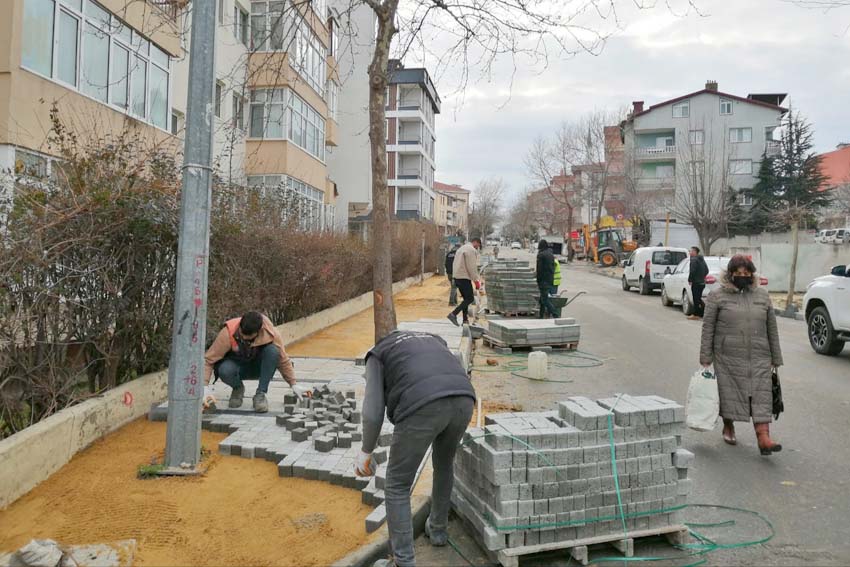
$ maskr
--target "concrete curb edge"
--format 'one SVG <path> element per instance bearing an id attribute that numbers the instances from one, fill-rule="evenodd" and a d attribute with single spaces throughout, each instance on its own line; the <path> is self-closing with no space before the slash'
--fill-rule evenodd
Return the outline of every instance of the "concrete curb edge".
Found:
<path id="1" fill-rule="evenodd" d="M 389 537 L 386 525 L 381 528 L 379 538 L 359 548 L 333 563 L 331 567 L 370 567 L 377 560 L 388 557 L 390 552 Z M 413 534 L 414 540 L 424 532 L 425 523 L 430 512 L 431 499 L 429 495 L 421 501 L 412 511 Z"/>

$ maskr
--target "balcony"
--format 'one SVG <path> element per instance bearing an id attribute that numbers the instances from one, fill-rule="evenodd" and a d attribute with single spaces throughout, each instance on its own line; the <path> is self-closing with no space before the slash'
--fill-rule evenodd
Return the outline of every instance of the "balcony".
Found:
<path id="1" fill-rule="evenodd" d="M 640 147 L 635 150 L 636 159 L 641 160 L 671 160 L 676 158 L 676 145 L 665 145 L 667 146 Z"/>
<path id="2" fill-rule="evenodd" d="M 635 179 L 635 189 L 639 191 L 650 190 L 654 191 L 657 190 L 673 189 L 675 186 L 675 177 L 671 176 L 666 177 L 640 177 Z"/>
<path id="3" fill-rule="evenodd" d="M 398 205 L 396 212 L 396 217 L 400 220 L 419 220 L 422 218 L 420 205 L 415 204 L 402 204 L 404 203 Z"/>

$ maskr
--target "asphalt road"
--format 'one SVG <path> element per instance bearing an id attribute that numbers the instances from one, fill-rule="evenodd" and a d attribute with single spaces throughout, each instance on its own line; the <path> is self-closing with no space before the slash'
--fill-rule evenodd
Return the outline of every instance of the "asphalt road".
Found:
<path id="1" fill-rule="evenodd" d="M 757 511 L 772 521 L 777 535 L 766 545 L 720 551 L 709 556 L 709 565 L 850 565 L 850 344 L 839 357 L 818 356 L 809 346 L 804 322 L 779 318 L 779 327 L 785 366 L 780 368 L 786 411 L 772 427 L 773 438 L 783 444 L 783 451 L 771 457 L 760 457 L 751 425 L 737 424 L 738 446 L 724 445 L 718 428 L 713 433 L 686 432 L 684 445 L 696 454 L 696 464 L 691 475 L 696 485 L 690 501 L 740 507 Z M 485 400 L 519 403 L 525 410 L 553 409 L 553 401 L 567 395 L 606 396 L 613 393 L 658 394 L 684 403 L 690 377 L 697 368 L 701 323 L 686 320 L 679 308 L 663 308 L 658 295 L 640 296 L 637 292 L 623 293 L 619 281 L 592 273 L 584 267 L 567 267 L 562 287 L 571 295 L 580 289 L 588 292 L 565 310 L 564 316 L 576 317 L 583 327 L 580 349 L 604 358 L 604 364 L 596 368 L 555 368 L 549 377 L 571 382 L 550 384 L 522 380 L 502 374 L 478 375 L 475 388 Z M 709 516 L 713 519 L 735 519 L 735 525 L 705 531 L 718 542 L 727 543 L 758 539 L 767 533 L 763 526 L 742 514 L 724 512 Z M 453 550 L 433 550 L 420 538 L 417 547 L 421 564 L 467 565 Z M 453 540 L 476 565 L 488 564 L 457 523 L 451 529 Z M 637 555 L 670 554 L 675 551 L 658 542 L 636 545 Z M 564 565 L 564 554 L 526 561 L 522 565 Z M 707 519 L 709 514 L 688 511 L 691 521 Z M 683 565 L 688 562 L 678 561 L 669 565 Z"/>

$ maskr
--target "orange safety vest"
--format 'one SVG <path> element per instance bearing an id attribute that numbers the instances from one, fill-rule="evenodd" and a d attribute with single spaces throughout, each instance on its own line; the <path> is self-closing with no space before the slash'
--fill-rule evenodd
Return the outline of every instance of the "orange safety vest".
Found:
<path id="1" fill-rule="evenodd" d="M 238 351 L 238 344 L 235 338 L 235 332 L 239 329 L 239 325 L 241 321 L 241 317 L 231 319 L 226 322 L 226 327 L 228 330 L 230 341 L 231 349 L 234 351 Z"/>

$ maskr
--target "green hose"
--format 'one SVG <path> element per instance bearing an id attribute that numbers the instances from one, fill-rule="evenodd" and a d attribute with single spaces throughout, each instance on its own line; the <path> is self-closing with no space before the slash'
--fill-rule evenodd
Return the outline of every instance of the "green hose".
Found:
<path id="1" fill-rule="evenodd" d="M 543 382 L 562 383 L 574 382 L 570 379 L 559 380 L 555 379 L 537 380 L 521 372 L 528 369 L 527 359 L 528 353 L 513 353 L 511 354 L 498 354 L 488 355 L 488 358 L 503 359 L 509 359 L 505 362 L 502 362 L 496 366 L 473 366 L 472 370 L 483 373 L 496 372 L 509 372 L 513 376 L 524 379 Z M 590 368 L 602 366 L 604 361 L 591 353 L 575 350 L 576 351 L 560 352 L 548 354 L 549 366 L 555 368 Z"/>

